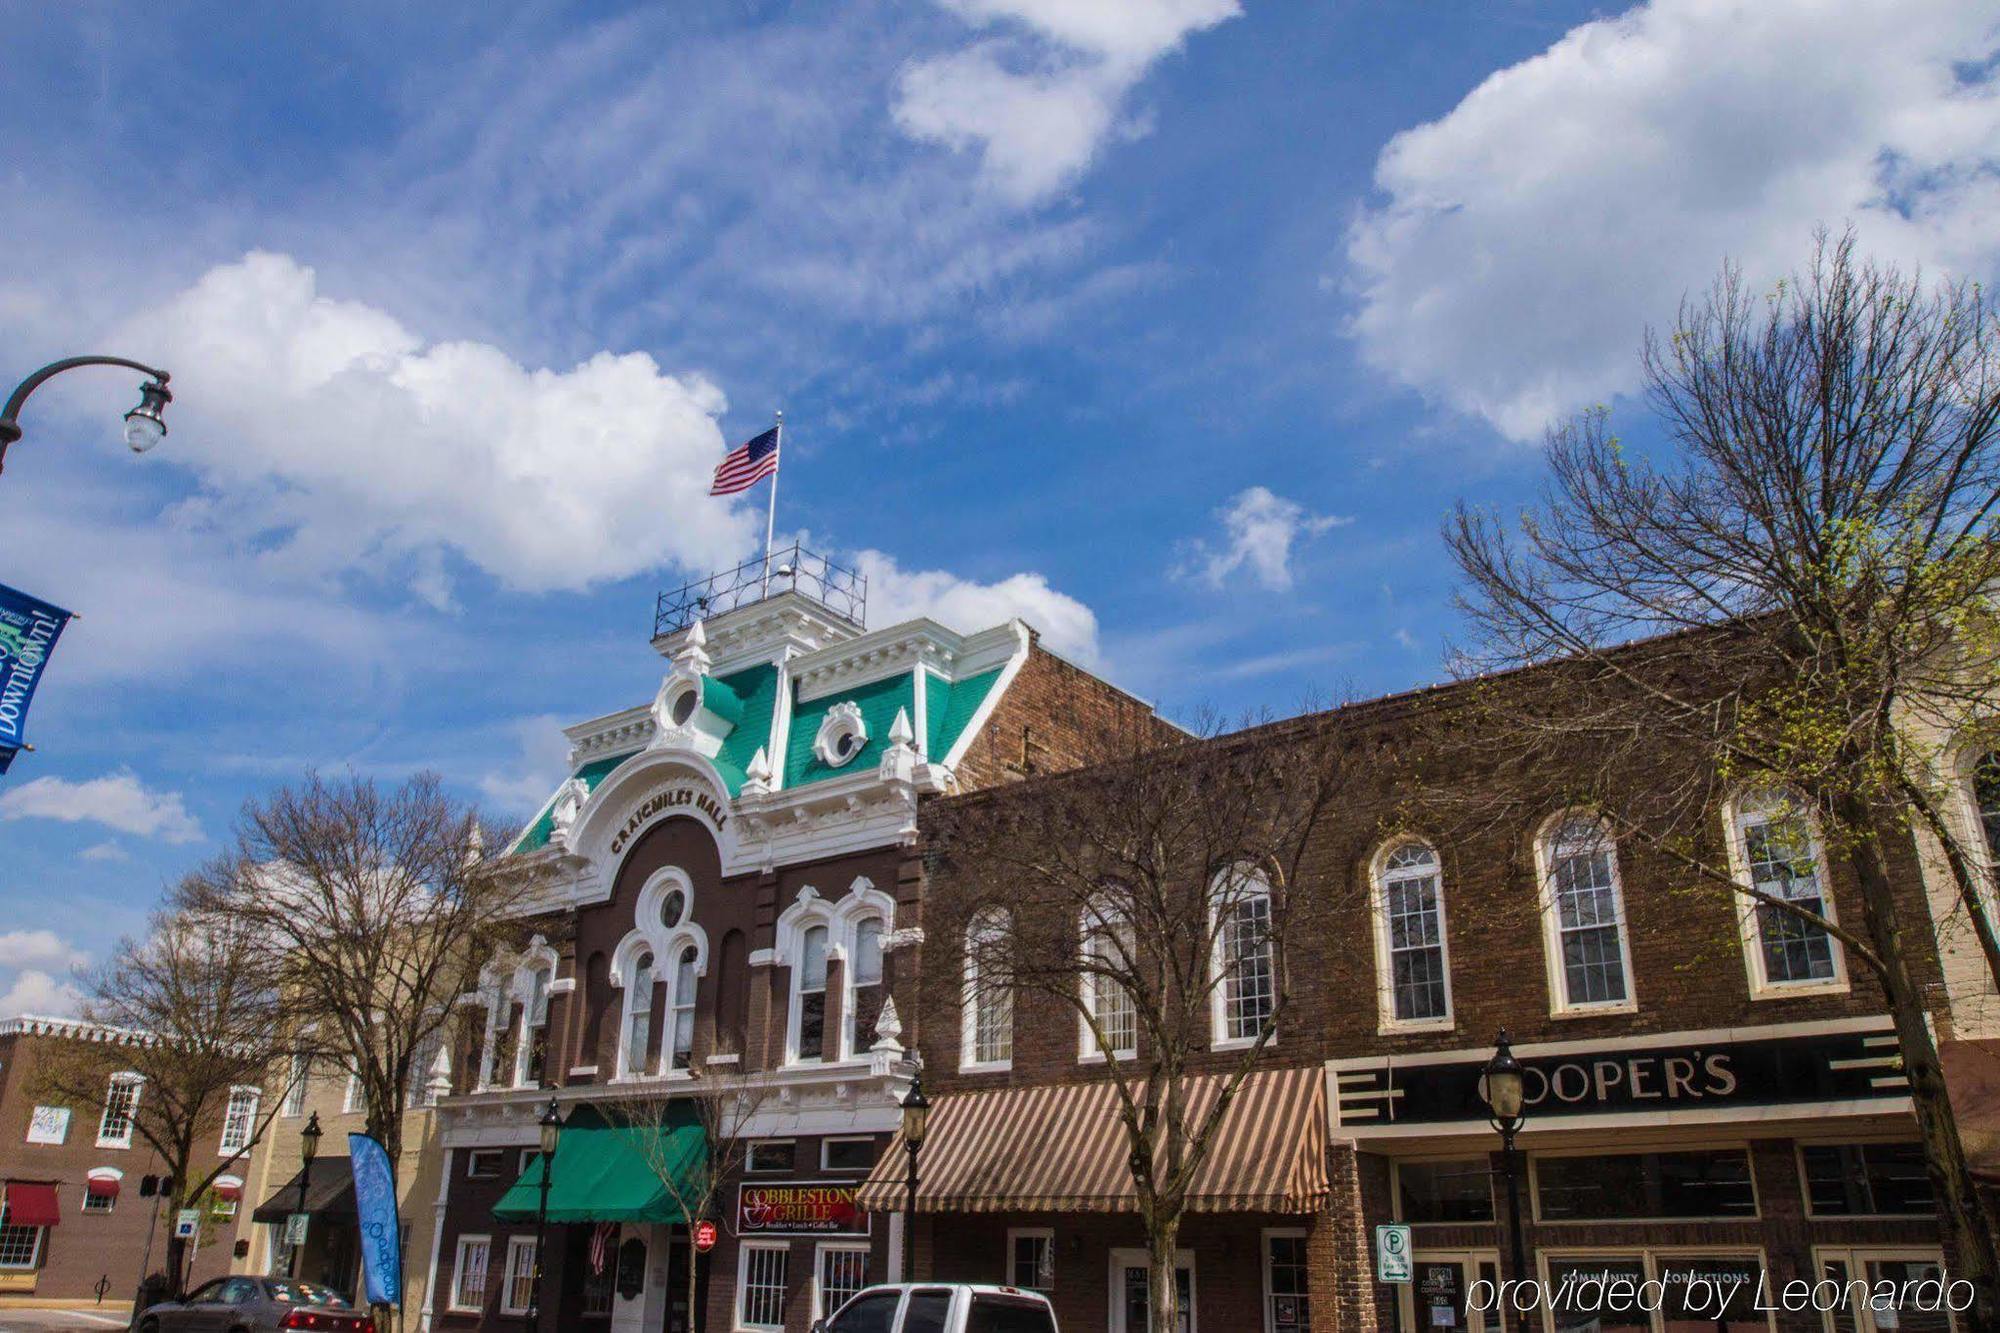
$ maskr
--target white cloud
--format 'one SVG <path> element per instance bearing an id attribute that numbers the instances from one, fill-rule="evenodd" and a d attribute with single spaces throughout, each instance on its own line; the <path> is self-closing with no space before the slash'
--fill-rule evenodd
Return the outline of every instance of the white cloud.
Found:
<path id="1" fill-rule="evenodd" d="M 1011 202 L 1027 204 L 1055 191 L 1084 170 L 1113 130 L 1127 94 L 1155 63 L 1188 38 L 1241 13 L 1237 0 L 941 0 L 945 5 L 979 28 L 999 26 L 1010 35 L 909 64 L 902 73 L 893 110 L 897 124 L 910 137 L 959 151 L 978 150 L 985 183 Z"/>
<path id="2" fill-rule="evenodd" d="M 136 836 L 159 838 L 170 844 L 198 842 L 204 834 L 177 792 L 150 790 L 128 769 L 101 777 L 74 783 L 58 777 L 40 777 L 0 794 L 0 820 L 35 818 L 97 823 Z"/>
<path id="3" fill-rule="evenodd" d="M 0 1018 L 30 1014 L 54 1016 L 73 1016 L 79 1009 L 83 999 L 81 992 L 72 984 L 45 971 L 32 969 L 20 972 L 6 991 L 0 994 Z"/>
<path id="4" fill-rule="evenodd" d="M 1224 530 L 1220 542 L 1197 539 L 1187 543 L 1178 574 L 1218 588 L 1241 570 L 1263 587 L 1275 591 L 1289 590 L 1293 583 L 1292 558 L 1297 545 L 1351 519 L 1313 514 L 1297 502 L 1277 495 L 1264 486 L 1252 486 L 1240 492 L 1216 514 Z"/>
<path id="5" fill-rule="evenodd" d="M 566 720 L 550 714 L 516 720 L 512 728 L 519 741 L 519 764 L 507 770 L 490 770 L 479 779 L 481 792 L 505 814 L 525 815 L 537 811 L 569 773 L 569 743 L 561 728 Z"/>
<path id="6" fill-rule="evenodd" d="M 1799 267 L 1816 225 L 1856 225 L 1864 249 L 1880 257 L 1975 276 L 1993 273 L 2000 256 L 2000 89 L 1991 64 L 1996 38 L 1991 9 L 1954 0 L 1834 5 L 1808 0 L 1656 0 L 1617 17 L 1580 25 L 1542 54 L 1491 75 L 1444 117 L 1396 135 L 1379 155 L 1375 180 L 1388 201 L 1359 215 L 1346 237 L 1359 306 L 1351 328 L 1372 365 L 1460 410 L 1480 414 L 1513 438 L 1535 437 L 1552 418 L 1635 387 L 1643 328 L 1669 321 L 1682 294 L 1705 288 L 1726 256 L 1741 263 L 1752 280 L 1766 283 Z"/>
<path id="7" fill-rule="evenodd" d="M 855 556 L 856 567 L 868 578 L 868 619 L 871 626 L 886 626 L 924 615 L 960 633 L 977 632 L 1018 616 L 1039 633 L 1045 646 L 1085 666 L 1095 667 L 1101 663 L 1097 617 L 1084 603 L 1051 588 L 1043 574 L 1022 572 L 991 583 L 978 583 L 940 570 L 904 571 L 890 555 L 866 549 Z"/>
<path id="8" fill-rule="evenodd" d="M 748 508 L 707 498 L 708 477 L 725 446 L 714 417 L 725 407 L 722 392 L 702 377 L 664 374 L 648 355 L 600 352 L 568 370 L 528 369 L 495 346 L 474 341 L 427 343 L 385 310 L 321 294 L 314 271 L 284 254 L 256 253 L 215 268 L 178 296 L 136 319 L 118 339 L 175 368 L 171 457 L 197 469 L 208 493 L 179 512 L 183 521 L 258 537 L 271 551 L 265 562 L 300 573 L 322 574 L 357 568 L 402 576 L 424 601 L 447 606 L 452 595 L 442 555 L 449 551 L 519 591 L 575 589 L 675 562 L 705 567 L 743 550 L 753 526 Z"/>
<path id="9" fill-rule="evenodd" d="M 130 855 L 121 845 L 114 841 L 105 841 L 86 848 L 79 855 L 81 860 L 110 863 L 125 862 L 131 859 Z"/>
<path id="10" fill-rule="evenodd" d="M 55 967 L 75 967 L 87 961 L 87 955 L 72 946 L 53 931 L 46 929 L 0 931 L 0 968 Z"/>

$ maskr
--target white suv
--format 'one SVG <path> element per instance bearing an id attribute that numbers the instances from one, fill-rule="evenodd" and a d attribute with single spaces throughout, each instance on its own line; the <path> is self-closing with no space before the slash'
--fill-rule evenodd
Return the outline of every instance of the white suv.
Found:
<path id="1" fill-rule="evenodd" d="M 937 1283 L 874 1285 L 854 1295 L 829 1318 L 814 1323 L 813 1333 L 1058 1333 L 1057 1322 L 1048 1298 L 1037 1293 L 1008 1286 Z"/>

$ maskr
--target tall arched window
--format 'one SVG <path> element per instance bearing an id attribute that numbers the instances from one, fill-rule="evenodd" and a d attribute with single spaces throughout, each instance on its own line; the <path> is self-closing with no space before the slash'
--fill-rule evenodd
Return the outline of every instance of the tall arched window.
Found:
<path id="1" fill-rule="evenodd" d="M 796 1017 L 795 1025 L 797 1058 L 804 1060 L 823 1059 L 825 1040 L 826 992 L 828 976 L 828 933 L 826 927 L 815 925 L 803 931 L 797 973 L 794 984 Z"/>
<path id="2" fill-rule="evenodd" d="M 1378 862 L 1376 901 L 1378 957 L 1384 1000 L 1382 1015 L 1384 1025 L 1449 1023 L 1451 1013 L 1443 895 L 1439 858 L 1434 848 L 1420 841 L 1406 841 L 1391 848 Z"/>
<path id="3" fill-rule="evenodd" d="M 847 1000 L 843 1007 L 843 1020 L 846 1031 L 846 1050 L 850 1056 L 873 1040 L 875 1023 L 881 1008 L 881 986 L 883 979 L 882 920 L 871 917 L 856 922 L 852 950 L 847 969 Z"/>
<path id="4" fill-rule="evenodd" d="M 1763 895 L 1797 904 L 1803 910 L 1832 921 L 1833 906 L 1823 889 L 1817 843 L 1809 819 L 1779 802 L 1750 800 L 1739 805 L 1734 812 L 1734 853 L 1738 861 L 1737 873 Z M 1738 895 L 1753 994 L 1767 996 L 1805 988 L 1822 989 L 1843 984 L 1837 944 L 1823 927 L 1770 903 Z"/>
<path id="5" fill-rule="evenodd" d="M 1081 999 L 1090 1020 L 1081 1022 L 1080 1055 L 1086 1059 L 1103 1058 L 1108 1053 L 1115 1058 L 1130 1058 L 1137 1054 L 1137 1007 L 1134 995 L 1121 978 L 1130 974 L 1136 957 L 1134 934 L 1130 922 L 1109 905 L 1095 904 L 1084 912 L 1080 928 L 1082 964 L 1080 971 Z"/>
<path id="6" fill-rule="evenodd" d="M 648 1046 L 650 1041 L 654 980 L 654 955 L 648 950 L 639 955 L 628 983 L 627 1014 L 620 1055 L 621 1072 L 628 1075 L 645 1072 Z"/>
<path id="7" fill-rule="evenodd" d="M 691 945 L 683 948 L 676 963 L 673 986 L 671 1041 L 669 1067 L 674 1070 L 687 1070 L 690 1066 L 694 1032 L 695 1011 L 697 995 L 697 950 Z"/>
<path id="8" fill-rule="evenodd" d="M 1004 974 L 1010 923 L 1004 910 L 990 909 L 975 916 L 966 931 L 961 1064 L 963 1069 L 997 1069 L 1011 1066 L 1013 997 Z"/>
<path id="9" fill-rule="evenodd" d="M 1217 876 L 1211 890 L 1212 935 L 1215 953 L 1216 982 L 1211 991 L 1214 1045 L 1244 1045 L 1255 1041 L 1269 1023 L 1276 1008 L 1275 951 L 1271 894 L 1267 883 L 1253 871 L 1234 866 Z"/>
<path id="10" fill-rule="evenodd" d="M 541 1087 L 546 1080 L 547 1041 L 550 989 L 553 979 L 553 967 L 538 967 L 533 972 L 522 1018 L 524 1031 L 514 1083 L 520 1087 Z"/>
<path id="11" fill-rule="evenodd" d="M 1971 770 L 1971 785 L 1974 802 L 1987 850 L 1995 865 L 2000 865 L 2000 752 L 1989 751 L 1980 755 Z"/>
<path id="12" fill-rule="evenodd" d="M 1587 814 L 1570 814 L 1550 822 L 1541 838 L 1538 856 L 1542 880 L 1542 901 L 1554 1012 L 1631 1007 L 1628 948 L 1615 841 L 1603 821 Z"/>

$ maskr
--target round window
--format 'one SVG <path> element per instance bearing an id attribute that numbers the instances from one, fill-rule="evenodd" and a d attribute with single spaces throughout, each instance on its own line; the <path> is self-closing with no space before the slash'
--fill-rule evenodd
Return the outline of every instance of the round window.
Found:
<path id="1" fill-rule="evenodd" d="M 670 716 L 674 725 L 683 726 L 689 721 L 696 709 L 699 699 L 699 688 L 691 686 L 676 694 L 670 706 Z"/>
<path id="2" fill-rule="evenodd" d="M 843 731 L 833 740 L 833 748 L 837 756 L 843 759 L 851 758 L 860 745 L 859 739 L 852 731 Z"/>
<path id="3" fill-rule="evenodd" d="M 663 900 L 660 914 L 663 926 L 672 929 L 680 924 L 686 908 L 686 897 L 683 891 L 676 887 Z"/>

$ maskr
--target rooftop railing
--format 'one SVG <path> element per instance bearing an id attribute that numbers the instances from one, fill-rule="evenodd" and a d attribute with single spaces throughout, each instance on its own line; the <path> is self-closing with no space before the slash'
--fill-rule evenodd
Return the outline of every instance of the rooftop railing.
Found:
<path id="1" fill-rule="evenodd" d="M 659 594 L 656 603 L 654 635 L 655 639 L 683 631 L 695 622 L 709 619 L 784 592 L 798 592 L 861 629 L 865 624 L 867 577 L 796 544 Z"/>

